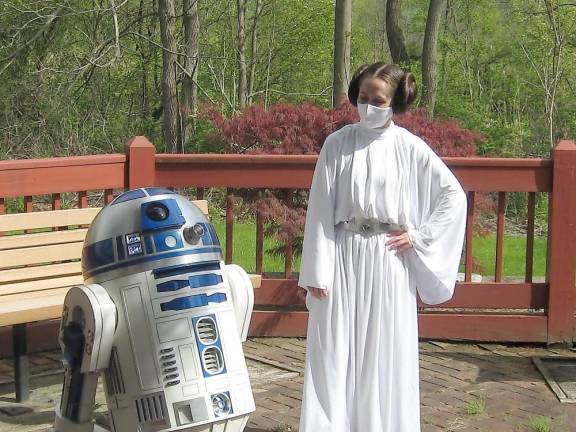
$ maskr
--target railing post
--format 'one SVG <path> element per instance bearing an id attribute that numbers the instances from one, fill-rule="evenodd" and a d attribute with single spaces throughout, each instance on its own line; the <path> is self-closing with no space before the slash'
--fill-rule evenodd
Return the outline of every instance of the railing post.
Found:
<path id="1" fill-rule="evenodd" d="M 576 143 L 569 141 L 561 141 L 554 147 L 552 156 L 553 162 L 553 183 L 550 204 L 547 278 L 549 286 L 548 321 L 548 344 L 559 343 L 572 346 L 575 338 L 575 324 L 574 315 L 576 308 L 576 193 L 574 189 L 576 182 Z"/>
<path id="2" fill-rule="evenodd" d="M 127 160 L 126 187 L 130 189 L 155 185 L 155 147 L 145 136 L 134 136 L 125 144 L 125 149 Z"/>

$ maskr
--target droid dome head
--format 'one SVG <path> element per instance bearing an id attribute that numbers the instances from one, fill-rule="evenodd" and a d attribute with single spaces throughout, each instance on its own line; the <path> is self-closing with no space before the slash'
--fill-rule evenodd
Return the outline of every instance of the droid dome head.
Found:
<path id="1" fill-rule="evenodd" d="M 172 265 L 179 265 L 204 261 L 222 261 L 220 244 L 212 224 L 198 207 L 186 198 L 167 189 L 159 188 L 141 188 L 128 191 L 120 195 L 100 211 L 90 226 L 85 239 L 82 256 L 82 269 L 85 280 L 89 282 L 103 282 L 111 279 L 158 268 L 168 268 Z"/>

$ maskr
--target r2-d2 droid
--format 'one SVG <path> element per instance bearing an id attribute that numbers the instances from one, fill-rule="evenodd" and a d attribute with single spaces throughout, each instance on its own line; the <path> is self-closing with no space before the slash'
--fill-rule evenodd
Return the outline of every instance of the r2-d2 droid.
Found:
<path id="1" fill-rule="evenodd" d="M 167 189 L 145 188 L 132 190 L 119 196 L 98 214 L 87 233 L 82 256 L 82 268 L 86 285 L 72 287 L 66 296 L 59 338 L 64 357 L 65 377 L 61 399 L 56 409 L 55 431 L 60 432 L 85 432 L 101 429 L 93 424 L 92 417 L 98 376 L 102 374 L 109 415 L 109 424 L 112 432 L 188 431 L 193 432 L 242 432 L 255 405 L 241 343 L 246 340 L 254 299 L 253 287 L 247 273 L 240 266 L 223 264 L 220 245 L 213 227 L 201 211 L 193 203 Z"/>

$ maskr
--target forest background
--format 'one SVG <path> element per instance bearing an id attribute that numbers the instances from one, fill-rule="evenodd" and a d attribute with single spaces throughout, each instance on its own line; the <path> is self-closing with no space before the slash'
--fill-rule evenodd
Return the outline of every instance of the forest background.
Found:
<path id="1" fill-rule="evenodd" d="M 221 151 L 204 133 L 210 124 L 198 124 L 200 130 L 186 136 L 184 143 L 166 143 L 162 136 L 163 100 L 163 54 L 174 54 L 172 70 L 181 102 L 184 96 L 188 70 L 199 102 L 212 101 L 228 116 L 248 103 L 262 101 L 269 106 L 279 102 L 300 103 L 307 100 L 323 107 L 331 107 L 332 99 L 335 11 L 335 0 L 238 0 L 128 1 L 0 0 L 0 159 L 66 155 L 120 151 L 127 137 L 143 133 L 162 150 Z M 457 119 L 464 127 L 484 134 L 480 150 L 507 156 L 548 156 L 551 145 L 559 139 L 573 137 L 576 129 L 576 2 L 555 0 L 446 0 L 440 19 L 437 50 L 438 87 L 435 116 Z M 421 86 L 422 51 L 430 2 L 425 0 L 389 0 L 399 14 L 387 25 L 398 29 L 406 51 L 394 60 L 387 39 L 386 0 L 355 0 L 350 2 L 351 15 L 349 59 L 351 71 L 365 62 L 407 60 Z M 163 30 L 172 37 L 162 37 Z"/>
<path id="2" fill-rule="evenodd" d="M 573 138 L 576 127 L 576 2 L 561 0 L 103 0 L 0 0 L 0 160 L 120 152 L 128 137 L 145 134 L 156 146 L 158 152 L 248 152 L 315 153 L 327 133 L 347 122 L 355 121 L 355 112 L 340 102 L 351 74 L 360 64 L 381 61 L 398 63 L 415 73 L 420 90 L 412 123 L 421 131 L 437 131 L 429 140 L 433 145 L 448 138 L 439 136 L 445 129 L 452 131 L 449 140 L 461 139 L 475 148 L 467 154 L 513 157 L 549 157 L 551 147 L 560 139 Z M 523 220 L 525 197 L 512 195 L 509 215 Z M 545 230 L 546 196 L 538 197 L 538 226 Z M 307 146 L 295 145 L 289 122 L 297 124 Z M 305 123 L 311 113 L 323 126 L 323 135 L 310 132 L 319 123 Z M 285 238 L 297 238 L 298 229 L 284 228 Z M 302 227 L 303 215 L 299 212 L 296 225 Z M 442 154 L 451 154 L 451 150 L 434 147 Z M 276 128 L 272 136 L 263 132 Z"/>

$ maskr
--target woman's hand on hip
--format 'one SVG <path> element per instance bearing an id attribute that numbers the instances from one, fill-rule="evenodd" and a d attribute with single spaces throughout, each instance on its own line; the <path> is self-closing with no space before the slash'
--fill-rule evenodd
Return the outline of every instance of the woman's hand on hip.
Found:
<path id="1" fill-rule="evenodd" d="M 328 293 L 326 289 L 319 288 L 313 287 L 309 287 L 309 290 L 315 298 L 320 299 L 322 299 L 328 296 Z"/>
<path id="2" fill-rule="evenodd" d="M 413 247 L 413 246 L 407 232 L 405 231 L 393 231 L 389 234 L 393 237 L 385 243 L 389 248 L 389 250 L 395 250 L 399 253 L 409 249 Z"/>

